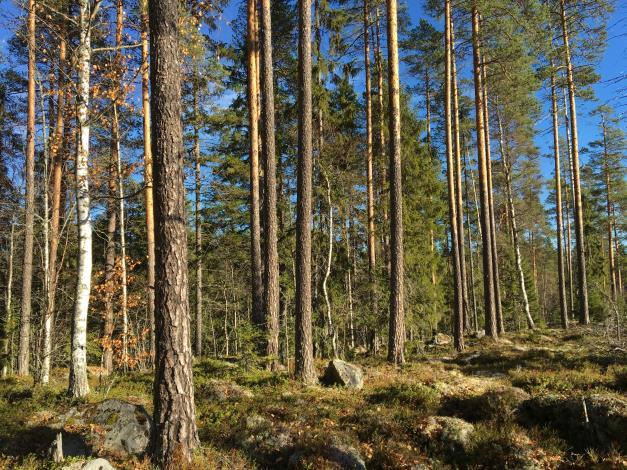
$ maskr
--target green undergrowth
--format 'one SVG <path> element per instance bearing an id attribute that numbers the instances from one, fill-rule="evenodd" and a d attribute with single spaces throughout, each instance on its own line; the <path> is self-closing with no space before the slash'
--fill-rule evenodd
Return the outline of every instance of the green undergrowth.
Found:
<path id="1" fill-rule="evenodd" d="M 544 330 L 506 335 L 503 341 L 468 339 L 466 352 L 457 356 L 450 347 L 424 348 L 401 369 L 386 363 L 382 357 L 357 356 L 353 361 L 364 369 L 365 385 L 362 391 L 347 390 L 336 387 L 304 386 L 293 380 L 288 372 L 272 373 L 253 361 L 206 359 L 195 362 L 194 375 L 197 421 L 201 445 L 190 468 L 285 468 L 290 454 L 299 455 L 295 468 L 342 468 L 328 459 L 330 442 L 356 450 L 369 468 L 391 469 L 418 466 L 425 468 L 526 468 L 533 464 L 540 468 L 618 468 L 625 466 L 627 450 L 616 444 L 584 446 L 563 430 L 564 422 L 523 415 L 525 405 L 549 397 L 566 410 L 574 409 L 572 430 L 579 427 L 578 402 L 594 394 L 613 400 L 624 399 L 627 382 L 627 358 L 623 350 L 614 346 L 599 332 L 589 329 L 573 329 L 567 332 Z M 55 433 L 46 423 L 75 406 L 84 406 L 82 401 L 70 400 L 65 393 L 67 370 L 56 370 L 48 387 L 33 386 L 32 380 L 12 377 L 0 381 L 0 468 L 57 468 L 45 453 Z M 119 398 L 143 405 L 152 412 L 152 372 L 131 372 L 107 377 L 90 377 L 92 392 L 84 402 L 95 403 L 107 398 Z M 253 416 L 274 434 L 285 435 L 290 447 L 287 456 L 265 455 L 245 444 L 247 423 Z M 465 445 L 453 447 L 424 432 L 433 416 L 462 419 L 475 427 Z M 115 462 L 117 468 L 150 468 L 147 458 Z M 216 387 L 234 387 L 232 394 L 217 400 Z M 316 364 L 320 374 L 327 362 L 320 360 Z"/>

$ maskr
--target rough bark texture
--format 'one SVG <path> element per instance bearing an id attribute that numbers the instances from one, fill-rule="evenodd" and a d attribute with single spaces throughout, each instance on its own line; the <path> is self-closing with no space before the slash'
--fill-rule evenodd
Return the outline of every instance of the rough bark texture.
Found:
<path id="1" fill-rule="evenodd" d="M 560 6 L 562 34 L 569 95 L 572 167 L 572 173 L 574 196 L 575 228 L 576 249 L 577 253 L 579 301 L 578 303 L 580 323 L 586 324 L 590 323 L 589 315 L 585 247 L 582 198 L 580 178 L 580 169 L 578 139 L 577 117 L 573 68 L 570 51 L 569 36 L 565 7 L 565 0 L 560 0 Z"/>
<path id="2" fill-rule="evenodd" d="M 458 256 L 462 290 L 461 292 L 462 300 L 463 324 L 466 331 L 470 330 L 469 306 L 466 263 L 465 256 L 464 218 L 463 201 L 462 178 L 461 141 L 460 136 L 461 132 L 459 112 L 459 98 L 457 78 L 457 72 L 455 56 L 455 39 L 454 32 L 453 15 L 451 10 L 451 24 L 450 28 L 451 36 L 450 42 L 451 52 L 452 109 L 453 126 L 454 134 L 454 147 L 455 185 L 456 209 L 458 240 Z"/>
<path id="3" fill-rule="evenodd" d="M 51 363 L 52 345 L 52 330 L 54 322 L 57 281 L 58 277 L 57 268 L 57 259 L 60 236 L 61 196 L 63 169 L 64 161 L 61 149 L 64 144 L 65 82 L 66 40 L 62 34 L 59 44 L 59 61 L 58 70 L 56 119 L 50 152 L 50 159 L 52 163 L 51 194 L 51 209 L 49 223 L 50 227 L 49 276 L 49 281 L 44 324 L 43 353 L 40 379 L 43 384 L 48 383 Z"/>
<path id="4" fill-rule="evenodd" d="M 250 191 L 250 217 L 251 251 L 252 319 L 257 326 L 263 326 L 264 321 L 263 308 L 263 294 L 261 244 L 260 209 L 259 164 L 259 123 L 258 118 L 259 92 L 258 85 L 259 81 L 257 56 L 258 52 L 257 15 L 256 0 L 248 0 L 247 37 L 247 71 L 249 123 L 248 135 L 249 139 Z"/>
<path id="5" fill-rule="evenodd" d="M 35 184 L 34 180 L 35 160 L 35 79 L 36 66 L 35 59 L 36 44 L 35 29 L 36 21 L 35 0 L 29 0 L 27 24 L 28 32 L 27 40 L 28 48 L 28 76 L 27 99 L 27 123 L 25 169 L 25 183 L 26 189 L 22 273 L 22 291 L 20 324 L 19 347 L 17 366 L 18 375 L 29 375 L 31 304 L 33 260 L 33 251 L 35 196 Z"/>
<path id="6" fill-rule="evenodd" d="M 150 331 L 150 353 L 151 361 L 154 361 L 155 347 L 154 289 L 155 283 L 155 244 L 154 223 L 153 168 L 151 142 L 150 84 L 149 59 L 149 33 L 148 0 L 141 0 L 141 33 L 142 55 L 142 98 L 144 161 L 144 189 L 146 232 L 147 266 L 147 314 Z"/>
<path id="7" fill-rule="evenodd" d="M 367 206 L 368 228 L 368 263 L 370 275 L 370 282 L 373 282 L 372 276 L 375 268 L 376 259 L 374 198 L 373 165 L 373 146 L 372 123 L 371 85 L 370 66 L 370 57 L 368 33 L 369 27 L 369 7 L 368 0 L 364 0 L 363 22 L 364 26 L 364 62 L 365 84 L 366 124 L 366 153 L 367 175 Z"/>
<path id="8" fill-rule="evenodd" d="M 77 52 L 78 80 L 77 108 L 78 134 L 79 141 L 75 166 L 77 209 L 78 241 L 78 257 L 77 280 L 74 314 L 71 335 L 71 360 L 68 393 L 74 397 L 83 397 L 89 393 L 89 386 L 87 378 L 87 322 L 91 284 L 92 262 L 92 230 L 90 214 L 89 173 L 88 163 L 90 130 L 89 113 L 91 55 L 91 6 L 89 0 L 80 0 L 79 44 Z"/>
<path id="9" fill-rule="evenodd" d="M 557 251 L 558 283 L 559 302 L 561 323 L 563 328 L 568 328 L 568 313 L 566 301 L 565 276 L 563 236 L 562 197 L 561 169 L 560 158 L 557 96 L 554 71 L 551 72 L 551 95 L 552 115 L 553 137 L 555 189 L 556 219 L 556 229 Z"/>
<path id="10" fill-rule="evenodd" d="M 261 29 L 262 93 L 262 152 L 264 171 L 264 212 L 265 218 L 264 301 L 265 319 L 267 327 L 267 343 L 266 354 L 271 360 L 270 365 L 271 369 L 276 368 L 279 351 L 279 311 L 280 305 L 278 247 L 277 192 L 276 175 L 275 130 L 273 60 L 271 18 L 271 9 L 270 0 L 261 0 Z"/>
<path id="11" fill-rule="evenodd" d="M 494 338 L 498 337 L 496 314 L 494 299 L 494 282 L 492 258 L 492 249 L 490 223 L 489 194 L 485 142 L 484 120 L 483 91 L 483 82 L 481 66 L 479 32 L 479 13 L 475 4 L 472 9 L 472 32 L 474 79 L 477 144 L 479 175 L 481 236 L 482 234 L 482 248 L 484 299 L 485 331 L 487 335 Z"/>
<path id="12" fill-rule="evenodd" d="M 189 308 L 188 304 L 187 249 L 185 202 L 183 135 L 181 121 L 181 69 L 179 33 L 179 2 L 175 0 L 153 0 L 150 9 L 150 44 L 152 128 L 156 137 L 152 141 L 152 152 L 154 160 L 156 258 L 155 310 L 156 338 L 155 376 L 153 394 L 154 411 L 151 432 L 151 449 L 154 463 L 163 468 L 176 468 L 191 460 L 192 450 L 198 445 L 193 387 Z"/>
<path id="13" fill-rule="evenodd" d="M 196 266 L 195 305 L 195 353 L 197 357 L 201 357 L 203 352 L 203 281 L 202 258 L 202 234 L 201 209 L 201 154 L 199 128 L 198 95 L 199 91 L 198 83 L 199 77 L 197 68 L 194 72 L 195 76 L 193 104 L 194 108 L 194 147 L 195 169 L 195 199 L 194 203 L 195 231 L 195 246 L 194 246 Z"/>
<path id="14" fill-rule="evenodd" d="M 400 88 L 399 77 L 398 45 L 397 30 L 397 0 L 387 0 L 388 75 L 389 89 L 389 132 L 390 140 L 389 147 L 390 159 L 389 163 L 390 181 L 390 210 L 391 220 L 390 227 L 391 239 L 390 254 L 391 260 L 390 283 L 390 310 L 388 356 L 388 361 L 397 364 L 404 364 L 404 343 L 405 337 L 404 314 L 404 258 L 403 235 L 402 189 L 401 160 Z"/>
<path id="15" fill-rule="evenodd" d="M 484 121 L 485 145 L 487 172 L 489 203 L 489 213 L 491 237 L 490 236 L 492 254 L 491 257 L 494 288 L 494 300 L 498 334 L 504 333 L 504 322 L 501 299 L 499 267 L 497 243 L 495 208 L 493 192 L 492 166 L 489 119 L 488 98 L 487 69 L 485 63 L 485 57 L 481 56 L 481 70 L 483 81 L 483 105 L 484 109 L 483 113 Z"/>
<path id="16" fill-rule="evenodd" d="M 446 151 L 448 196 L 449 216 L 453 272 L 453 323 L 454 343 L 457 351 L 462 351 L 464 347 L 463 332 L 464 328 L 463 295 L 463 284 L 461 274 L 460 251 L 460 242 L 464 241 L 459 237 L 458 229 L 456 183 L 455 166 L 453 154 L 453 145 L 452 104 L 453 99 L 452 92 L 452 56 L 453 50 L 452 41 L 451 0 L 445 0 L 445 7 L 445 117 Z M 456 153 L 459 148 L 459 139 L 456 135 Z"/>
<path id="17" fill-rule="evenodd" d="M 105 284 L 107 287 L 104 296 L 104 313 L 102 327 L 101 338 L 103 346 L 102 366 L 107 373 L 113 372 L 113 351 L 111 342 L 114 329 L 113 280 L 115 273 L 115 235 L 117 220 L 117 213 L 115 205 L 117 186 L 115 175 L 115 162 L 111 155 L 109 165 L 108 195 L 107 206 L 107 228 L 105 254 Z"/>
<path id="18" fill-rule="evenodd" d="M 311 224 L 312 202 L 312 95 L 311 56 L 311 0 L 299 0 L 298 87 L 298 104 L 299 108 L 298 125 L 297 205 L 296 250 L 296 292 L 295 371 L 297 378 L 306 383 L 315 383 L 316 375 L 313 360 L 311 277 Z"/>

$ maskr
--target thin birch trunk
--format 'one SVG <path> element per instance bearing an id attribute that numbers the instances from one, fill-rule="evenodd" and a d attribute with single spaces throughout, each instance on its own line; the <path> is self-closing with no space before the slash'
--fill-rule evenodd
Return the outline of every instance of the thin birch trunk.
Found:
<path id="1" fill-rule="evenodd" d="M 12 223 L 10 232 L 8 264 L 7 269 L 7 278 L 5 298 L 5 313 L 4 320 L 0 325 L 0 341 L 2 357 L 0 372 L 0 377 L 4 378 L 12 368 L 10 350 L 10 342 L 12 326 L 12 298 L 13 276 L 14 245 L 15 231 L 15 223 Z"/>

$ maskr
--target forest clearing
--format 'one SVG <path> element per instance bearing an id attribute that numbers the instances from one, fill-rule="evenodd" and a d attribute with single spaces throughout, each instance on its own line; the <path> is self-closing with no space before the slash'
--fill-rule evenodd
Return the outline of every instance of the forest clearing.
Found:
<path id="1" fill-rule="evenodd" d="M 627 468 L 627 298 L 624 290 L 626 239 L 625 26 L 627 2 L 605 0 L 0 0 L 0 468 L 69 470 L 160 469 L 480 469 Z"/>

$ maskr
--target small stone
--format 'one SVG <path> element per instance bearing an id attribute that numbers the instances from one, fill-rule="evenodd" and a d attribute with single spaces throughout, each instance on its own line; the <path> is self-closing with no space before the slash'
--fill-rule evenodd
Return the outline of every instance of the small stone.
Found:
<path id="1" fill-rule="evenodd" d="M 357 389 L 361 389 L 364 383 L 362 369 L 354 365 L 338 359 L 330 361 L 325 371 L 322 382 L 327 385 L 338 385 L 349 388 Z"/>
<path id="2" fill-rule="evenodd" d="M 98 458 L 87 462 L 82 468 L 81 470 L 116 470 L 107 460 L 102 458 Z"/>

